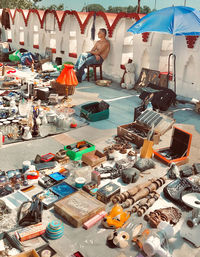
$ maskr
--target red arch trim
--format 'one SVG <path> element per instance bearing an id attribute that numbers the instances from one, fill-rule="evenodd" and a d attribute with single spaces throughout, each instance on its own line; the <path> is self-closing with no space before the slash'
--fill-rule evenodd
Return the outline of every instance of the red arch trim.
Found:
<path id="1" fill-rule="evenodd" d="M 185 36 L 187 44 L 187 47 L 190 48 L 194 48 L 196 41 L 197 40 L 199 36 Z"/>
<path id="2" fill-rule="evenodd" d="M 85 13 L 86 15 L 84 22 L 81 21 L 80 17 L 81 13 L 76 11 L 72 11 L 71 14 L 75 16 L 79 24 L 80 28 L 81 34 L 84 34 L 86 27 L 90 18 L 93 17 L 94 13 L 95 12 L 89 12 Z"/>
<path id="3" fill-rule="evenodd" d="M 29 10 L 29 12 L 27 18 L 27 23 L 26 27 L 28 25 L 28 21 L 30 17 L 31 13 L 35 13 L 38 17 L 40 24 L 41 25 L 42 24 L 42 20 L 44 16 L 45 12 L 44 10 L 40 10 L 33 9 Z M 42 29 L 42 26 L 41 27 Z"/>
<path id="4" fill-rule="evenodd" d="M 66 15 L 74 15 L 76 18 L 79 24 L 81 33 L 82 35 L 85 31 L 85 29 L 89 21 L 93 16 L 95 12 L 91 12 L 85 13 L 85 19 L 83 22 L 80 17 L 81 13 L 76 11 L 72 11 L 66 10 L 67 11 L 43 10 L 39 10 L 33 9 L 29 10 L 16 9 L 14 14 L 13 16 L 11 12 L 9 9 L 13 25 L 15 18 L 17 10 L 20 14 L 21 12 L 26 26 L 28 25 L 28 21 L 31 13 L 36 13 L 38 16 L 41 26 L 41 28 L 43 28 L 46 15 L 50 13 L 51 13 L 55 16 L 60 31 L 62 30 L 62 26 Z M 111 13 L 97 12 L 96 14 L 97 16 L 101 16 L 104 20 L 108 30 L 108 36 L 111 37 L 113 36 L 113 32 L 116 26 L 121 18 L 132 18 L 136 20 L 136 21 L 140 19 L 143 15 L 138 14 L 134 13 L 125 13 L 121 12 L 116 14 Z M 26 18 L 25 12 L 27 12 L 28 11 L 28 14 Z M 114 18 L 112 17 L 115 16 Z"/>
<path id="5" fill-rule="evenodd" d="M 12 21 L 13 26 L 14 24 L 15 17 L 16 15 L 17 9 L 8 9 L 8 11 Z"/>

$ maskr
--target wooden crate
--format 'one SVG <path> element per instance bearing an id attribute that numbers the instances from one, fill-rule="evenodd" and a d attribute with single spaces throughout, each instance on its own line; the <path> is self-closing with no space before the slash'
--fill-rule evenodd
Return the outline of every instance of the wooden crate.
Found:
<path id="1" fill-rule="evenodd" d="M 32 250 L 26 251 L 16 255 L 13 257 L 40 257 L 34 249 Z"/>
<path id="2" fill-rule="evenodd" d="M 137 124 L 137 122 L 133 122 L 133 123 L 122 125 L 117 127 L 117 135 L 123 137 L 127 140 L 133 143 L 139 147 L 141 147 L 143 145 L 144 141 L 144 139 L 147 139 L 147 137 L 143 137 L 128 130 L 129 127 L 134 127 L 139 130 L 142 131 L 144 131 L 146 134 L 151 130 L 147 128 L 140 124 Z M 158 132 L 154 132 L 153 136 L 153 140 L 154 144 L 158 144 L 160 139 L 160 134 Z"/>
<path id="3" fill-rule="evenodd" d="M 93 167 L 100 164 L 101 163 L 107 160 L 107 158 L 104 154 L 97 150 L 94 151 L 90 152 L 89 152 L 82 155 L 82 161 L 88 165 L 92 167 Z"/>
<path id="4" fill-rule="evenodd" d="M 172 128 L 173 124 L 175 123 L 175 119 L 172 118 L 168 116 L 157 112 L 152 110 L 146 109 L 145 111 L 141 113 L 141 115 L 137 117 L 136 121 L 137 123 L 142 125 L 147 128 L 151 129 L 153 126 L 154 131 L 159 133 L 161 135 L 165 134 L 168 130 Z"/>
<path id="5" fill-rule="evenodd" d="M 54 204 L 54 210 L 75 227 L 79 227 L 83 225 L 84 221 L 85 222 L 100 212 L 104 210 L 105 210 L 105 204 L 104 204 L 88 194 L 82 190 L 79 190 L 73 194 L 62 199 Z"/>

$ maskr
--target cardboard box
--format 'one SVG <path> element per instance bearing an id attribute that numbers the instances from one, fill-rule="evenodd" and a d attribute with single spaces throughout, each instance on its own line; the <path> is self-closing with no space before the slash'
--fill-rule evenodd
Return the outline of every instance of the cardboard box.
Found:
<path id="1" fill-rule="evenodd" d="M 40 257 L 34 249 L 28 251 L 26 251 L 16 255 L 13 257 Z"/>
<path id="2" fill-rule="evenodd" d="M 109 183 L 102 187 L 97 191 L 97 199 L 107 204 L 109 202 L 110 202 L 113 196 L 120 193 L 120 186 L 119 186 L 116 184 L 112 182 Z"/>
<path id="3" fill-rule="evenodd" d="M 168 165 L 169 165 L 173 162 L 177 164 L 177 165 L 181 165 L 187 162 L 188 162 L 188 160 L 190 149 L 192 137 L 192 134 L 188 132 L 174 126 L 173 131 L 172 138 L 171 142 L 170 147 L 154 150 L 153 150 L 155 158 Z M 169 156 L 173 157 L 174 155 L 174 158 L 170 158 Z"/>
<path id="4" fill-rule="evenodd" d="M 93 167 L 100 164 L 101 163 L 107 160 L 107 158 L 104 154 L 97 150 L 94 151 L 90 152 L 89 152 L 82 155 L 82 161 L 88 165 L 92 167 Z"/>
<path id="5" fill-rule="evenodd" d="M 105 210 L 105 204 L 104 204 L 82 190 L 80 190 L 68 196 L 59 201 L 54 204 L 54 210 L 75 227 L 79 227 L 83 225 L 84 221 L 85 222 L 100 212 L 104 210 Z"/>
<path id="6" fill-rule="evenodd" d="M 117 135 L 123 137 L 127 140 L 133 143 L 139 147 L 140 147 L 143 145 L 144 141 L 144 139 L 147 139 L 147 135 L 150 130 L 142 125 L 138 124 L 137 122 L 133 122 L 133 123 L 122 125 L 117 127 Z M 154 132 L 153 135 L 152 142 L 153 140 L 154 144 L 158 144 L 160 139 L 160 135 L 158 132 Z M 141 132 L 141 136 L 131 131 L 128 130 L 132 128 L 139 130 Z M 143 133 L 144 135 L 143 137 L 142 135 Z"/>
<path id="7" fill-rule="evenodd" d="M 200 114 L 200 101 L 198 102 L 197 102 L 195 107 L 195 111 Z"/>
<path id="8" fill-rule="evenodd" d="M 34 225 L 27 226 L 24 228 L 22 228 L 16 231 L 16 232 L 19 237 L 20 241 L 25 241 L 31 239 L 40 235 L 44 234 L 46 230 L 46 226 L 45 225 L 41 223 L 36 223 L 38 224 L 32 224 Z"/>

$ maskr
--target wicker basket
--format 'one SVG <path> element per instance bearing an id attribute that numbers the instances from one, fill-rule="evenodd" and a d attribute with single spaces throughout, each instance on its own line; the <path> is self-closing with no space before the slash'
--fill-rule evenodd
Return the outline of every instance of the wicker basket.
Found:
<path id="1" fill-rule="evenodd" d="M 75 86 L 73 85 L 64 85 L 59 83 L 55 81 L 52 81 L 51 84 L 52 88 L 55 89 L 56 93 L 59 95 L 65 96 L 72 95 L 75 93 Z"/>

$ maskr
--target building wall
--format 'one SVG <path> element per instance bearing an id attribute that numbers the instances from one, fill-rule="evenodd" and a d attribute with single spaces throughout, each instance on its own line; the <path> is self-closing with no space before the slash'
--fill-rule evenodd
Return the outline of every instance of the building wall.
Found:
<path id="1" fill-rule="evenodd" d="M 130 26 L 142 17 L 141 15 L 124 13 L 114 14 L 98 12 L 95 18 L 95 25 L 96 31 L 94 40 L 98 40 L 97 35 L 99 28 L 106 28 L 108 31 L 108 40 L 110 41 L 111 49 L 108 57 L 103 64 L 104 77 L 112 78 L 119 82 L 124 72 L 123 67 L 130 57 L 136 63 L 136 77 L 138 77 L 143 67 L 164 72 L 168 72 L 168 55 L 174 51 L 176 58 L 176 90 L 179 95 L 190 97 L 194 97 L 200 99 L 200 75 L 199 68 L 200 64 L 199 37 L 188 37 L 182 36 L 174 37 L 159 33 L 147 33 L 136 35 L 126 31 Z M 39 53 L 44 56 L 47 48 L 52 51 L 53 61 L 57 57 L 62 58 L 62 62 L 69 61 L 75 62 L 80 53 L 90 50 L 94 43 L 91 39 L 91 30 L 94 20 L 94 12 L 84 13 L 73 11 L 25 10 L 9 10 L 11 26 L 11 30 L 4 31 L 2 27 L 2 31 L 5 35 L 4 39 L 8 40 L 13 48 L 17 49 L 22 47 L 32 52 Z M 174 74 L 173 60 L 171 60 L 170 70 Z M 173 88 L 172 81 L 169 85 Z"/>

